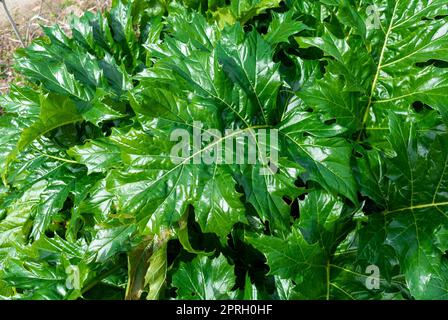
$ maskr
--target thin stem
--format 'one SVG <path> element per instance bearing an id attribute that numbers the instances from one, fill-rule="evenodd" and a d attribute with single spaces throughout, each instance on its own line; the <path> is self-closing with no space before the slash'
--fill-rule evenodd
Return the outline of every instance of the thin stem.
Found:
<path id="1" fill-rule="evenodd" d="M 21 36 L 20 35 L 18 28 L 10 13 L 8 8 L 7 7 L 5 0 L 0 0 L 0 1 L 3 5 L 5 12 L 10 23 L 18 39 L 21 43 L 24 48 L 25 46 L 25 44 Z"/>
<path id="2" fill-rule="evenodd" d="M 67 159 L 55 156 L 50 155 L 43 152 L 34 147 L 32 147 L 32 149 L 39 153 L 42 156 L 53 159 L 64 162 L 74 164 L 82 164 L 74 160 Z"/>
<path id="3" fill-rule="evenodd" d="M 117 271 L 121 268 L 121 265 L 116 265 L 111 269 L 101 274 L 96 278 L 94 279 L 83 288 L 81 292 L 82 295 L 89 291 L 103 280 Z"/>
<path id="4" fill-rule="evenodd" d="M 74 164 L 80 164 L 80 163 L 74 160 L 71 160 L 63 158 L 50 155 L 43 153 L 41 153 L 41 155 L 49 158 L 64 162 Z"/>

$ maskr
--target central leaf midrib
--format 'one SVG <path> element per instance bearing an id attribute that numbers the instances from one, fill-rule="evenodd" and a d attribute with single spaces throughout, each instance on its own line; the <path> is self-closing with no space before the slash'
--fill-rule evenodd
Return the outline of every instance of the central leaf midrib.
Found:
<path id="1" fill-rule="evenodd" d="M 368 119 L 370 110 L 373 102 L 373 97 L 375 93 L 376 88 L 380 73 L 383 66 L 382 65 L 384 58 L 384 54 L 386 49 L 390 34 L 393 29 L 394 18 L 400 1 L 398 0 L 395 3 L 394 9 L 392 14 L 390 23 L 387 32 L 386 32 L 384 41 L 380 55 L 378 64 L 374 78 L 372 83 L 371 90 L 369 97 L 368 103 L 362 119 L 361 128 L 365 125 Z M 360 140 L 363 130 L 361 130 L 358 137 L 358 141 Z"/>
<path id="2" fill-rule="evenodd" d="M 166 177 L 180 167 L 185 165 L 189 160 L 194 158 L 195 156 L 200 154 L 214 146 L 217 145 L 226 139 L 235 136 L 244 132 L 250 130 L 270 127 L 266 125 L 257 125 L 255 126 L 248 127 L 234 132 L 226 136 L 220 138 L 209 144 L 205 147 L 191 155 L 185 158 L 183 161 L 172 168 L 165 173 L 150 185 L 150 186 L 147 187 L 150 188 L 156 183 L 160 181 Z M 110 188 L 113 189 L 115 188 Z"/>
<path id="3" fill-rule="evenodd" d="M 434 203 L 433 202 L 429 203 L 411 206 L 401 208 L 392 210 L 383 211 L 383 214 L 386 215 L 394 213 L 403 212 L 403 211 L 419 209 L 424 209 L 428 208 L 444 206 L 448 206 L 448 201 L 444 202 L 440 202 Z"/>

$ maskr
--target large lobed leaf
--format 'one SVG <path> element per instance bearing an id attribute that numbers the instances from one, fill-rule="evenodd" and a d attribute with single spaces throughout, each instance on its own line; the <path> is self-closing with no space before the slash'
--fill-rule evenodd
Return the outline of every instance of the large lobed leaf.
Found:
<path id="1" fill-rule="evenodd" d="M 116 0 L 109 12 L 72 19 L 70 37 L 59 26 L 44 28 L 45 36 L 17 52 L 16 68 L 26 79 L 26 87 L 12 86 L 9 94 L 0 98 L 0 171 L 3 183 L 0 192 L 0 296 L 9 299 L 76 299 L 81 298 L 172 299 L 447 299 L 448 162 L 447 105 L 448 1 L 375 1 L 375 16 L 367 16 L 371 4 L 363 1 L 229 1 L 185 1 L 181 2 Z M 211 156 L 216 146 L 234 137 L 256 139 L 258 149 L 267 143 L 258 139 L 262 131 L 278 130 L 278 160 L 273 166 L 268 161 L 251 164 L 194 163 L 194 158 Z M 192 152 L 172 162 L 171 151 L 177 142 L 170 139 L 174 129 L 182 129 L 190 134 L 217 129 Z"/>

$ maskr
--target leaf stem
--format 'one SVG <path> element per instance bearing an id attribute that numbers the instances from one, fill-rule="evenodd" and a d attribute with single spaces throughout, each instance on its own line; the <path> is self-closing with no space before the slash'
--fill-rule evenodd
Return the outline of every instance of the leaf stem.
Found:
<path id="1" fill-rule="evenodd" d="M 49 155 L 44 153 L 41 153 L 42 155 L 43 156 L 57 160 L 62 161 L 68 163 L 76 164 L 80 164 L 80 163 L 74 160 L 71 160 L 58 157 Z"/>
<path id="2" fill-rule="evenodd" d="M 42 156 L 46 157 L 60 161 L 73 164 L 82 164 L 74 160 L 67 159 L 55 156 L 50 155 L 43 152 L 37 149 L 36 147 L 32 146 L 32 149 L 39 153 Z"/>
<path id="3" fill-rule="evenodd" d="M 81 294 L 82 295 L 89 291 L 103 280 L 120 269 L 121 267 L 121 265 L 115 265 L 112 269 L 108 270 L 101 274 L 90 282 L 82 289 Z"/>
<path id="4" fill-rule="evenodd" d="M 448 202 L 441 202 L 437 203 L 433 202 L 432 203 L 417 205 L 411 205 L 411 206 L 393 210 L 389 211 L 383 211 L 383 214 L 386 215 L 394 213 L 417 209 L 422 209 L 434 207 L 444 206 L 448 206 Z"/>

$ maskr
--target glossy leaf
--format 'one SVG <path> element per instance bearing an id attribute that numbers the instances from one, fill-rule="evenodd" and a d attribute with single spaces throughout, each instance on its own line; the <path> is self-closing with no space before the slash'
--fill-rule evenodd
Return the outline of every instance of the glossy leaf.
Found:
<path id="1" fill-rule="evenodd" d="M 224 256 L 220 255 L 219 257 L 213 259 L 208 257 L 196 257 L 193 261 L 186 263 L 182 263 L 178 270 L 173 276 L 173 286 L 177 288 L 178 298 L 183 299 L 203 300 L 208 299 L 227 299 L 232 298 L 233 294 L 231 290 L 235 283 L 234 268 L 229 264 Z"/>
<path id="2" fill-rule="evenodd" d="M 446 0 L 351 1 L 321 0 L 167 1 L 113 0 L 110 10 L 73 17 L 69 25 L 43 27 L 43 36 L 16 53 L 17 82 L 0 99 L 0 265 L 0 298 L 5 299 L 285 299 L 447 299 L 448 161 L 447 36 L 448 4 Z"/>

